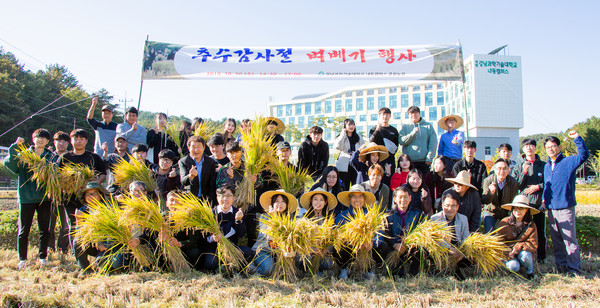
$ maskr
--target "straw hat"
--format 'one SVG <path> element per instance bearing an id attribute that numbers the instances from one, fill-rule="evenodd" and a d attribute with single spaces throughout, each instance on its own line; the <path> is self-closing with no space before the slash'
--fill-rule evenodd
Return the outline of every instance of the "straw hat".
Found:
<path id="1" fill-rule="evenodd" d="M 260 197 L 259 201 L 261 206 L 263 207 L 264 211 L 268 213 L 269 207 L 271 206 L 272 196 L 279 194 L 286 196 L 288 200 L 287 207 L 288 213 L 293 213 L 297 210 L 298 204 L 297 200 L 295 196 L 281 189 L 279 190 L 274 190 L 263 193 Z"/>
<path id="2" fill-rule="evenodd" d="M 389 155 L 389 153 L 386 147 L 382 145 L 377 145 L 377 144 L 373 142 L 368 142 L 370 143 L 367 143 L 364 149 L 360 151 L 359 158 L 359 160 L 363 161 L 366 160 L 366 155 L 373 153 L 379 153 L 379 161 L 382 161 L 386 159 Z"/>
<path id="3" fill-rule="evenodd" d="M 327 199 L 327 212 L 333 210 L 336 206 L 338 202 L 337 198 L 331 193 L 320 187 L 319 187 L 314 190 L 309 192 L 304 193 L 300 198 L 300 204 L 304 209 L 309 210 L 311 207 L 311 200 L 312 196 L 316 194 L 320 194 L 324 195 Z"/>
<path id="4" fill-rule="evenodd" d="M 455 129 L 457 129 L 462 126 L 464 122 L 462 118 L 463 117 L 461 117 L 457 115 L 449 115 L 442 118 L 438 121 L 438 126 L 444 130 L 448 130 L 448 126 L 447 126 L 446 122 L 449 118 L 453 118 L 455 119 L 457 123 L 456 124 Z"/>
<path id="5" fill-rule="evenodd" d="M 476 190 L 478 190 L 475 186 L 471 184 L 470 179 L 471 181 L 471 176 L 469 172 L 466 170 L 464 170 L 459 172 L 455 178 L 449 178 L 445 180 L 452 183 L 454 183 L 464 185 L 472 188 Z"/>
<path id="6" fill-rule="evenodd" d="M 267 126 L 269 122 L 274 122 L 276 123 L 276 127 L 274 130 L 274 132 L 278 134 L 282 134 L 285 129 L 285 126 L 283 122 L 279 119 L 275 117 L 267 117 L 266 120 Z"/>
<path id="7" fill-rule="evenodd" d="M 365 205 L 371 205 L 375 203 L 376 202 L 376 198 L 374 194 L 365 190 L 363 186 L 359 184 L 356 184 L 351 187 L 349 191 L 340 192 L 337 197 L 340 203 L 344 204 L 347 207 L 351 206 L 350 205 L 350 195 L 353 193 L 361 193 L 364 195 L 365 199 Z"/>
<path id="8" fill-rule="evenodd" d="M 518 195 L 514 198 L 512 203 L 502 205 L 501 208 L 511 211 L 513 207 L 520 207 L 529 209 L 531 214 L 534 215 L 539 213 L 540 211 L 539 210 L 534 208 L 529 205 L 529 200 L 526 196 L 522 195 Z"/>
<path id="9" fill-rule="evenodd" d="M 96 182 L 95 181 L 91 181 L 87 183 L 85 187 L 80 190 L 77 194 L 78 198 L 81 202 L 85 203 L 85 201 L 84 197 L 86 192 L 93 189 L 98 190 L 101 195 L 104 196 L 108 195 L 109 193 L 106 189 Z"/>

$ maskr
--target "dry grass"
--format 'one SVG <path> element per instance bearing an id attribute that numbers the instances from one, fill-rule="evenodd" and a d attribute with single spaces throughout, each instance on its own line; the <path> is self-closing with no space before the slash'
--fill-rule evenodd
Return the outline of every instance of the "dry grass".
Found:
<path id="1" fill-rule="evenodd" d="M 576 190 L 576 198 L 577 204 L 592 205 L 600 205 L 600 190 L 583 190 L 579 189 L 581 190 Z"/>
<path id="2" fill-rule="evenodd" d="M 598 276 L 600 260 L 598 256 L 584 256 L 582 265 L 587 277 L 570 278 L 550 273 L 550 264 L 543 265 L 538 269 L 547 274 L 539 275 L 531 282 L 510 275 L 471 279 L 461 282 L 445 277 L 428 277 L 403 279 L 395 281 L 386 277 L 374 282 L 339 281 L 329 277 L 316 281 L 311 278 L 292 283 L 255 277 L 243 278 L 236 276 L 228 280 L 219 275 L 209 275 L 196 272 L 184 274 L 139 273 L 105 276 L 82 276 L 74 265 L 74 259 L 70 256 L 64 261 L 58 261 L 56 255 L 51 255 L 51 266 L 43 269 L 33 265 L 22 272 L 16 270 L 16 252 L 7 250 L 0 250 L 0 292 L 3 306 L 44 306 L 71 307 L 92 306 L 97 307 L 162 306 L 205 306 L 300 307 L 313 306 L 326 307 L 341 306 L 354 307 L 425 306 L 521 307 L 542 306 L 563 307 L 584 306 L 595 307 L 600 293 L 600 280 Z"/>

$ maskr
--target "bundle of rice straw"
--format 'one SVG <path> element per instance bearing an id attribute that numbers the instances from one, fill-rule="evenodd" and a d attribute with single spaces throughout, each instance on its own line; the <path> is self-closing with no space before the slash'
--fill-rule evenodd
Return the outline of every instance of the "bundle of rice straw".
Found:
<path id="1" fill-rule="evenodd" d="M 439 270 L 443 270 L 447 268 L 449 263 L 450 243 L 454 236 L 452 231 L 452 227 L 442 222 L 429 220 L 425 220 L 419 224 L 405 235 L 403 242 L 409 249 L 419 249 L 421 252 L 426 251 L 433 260 L 435 265 Z M 393 265 L 398 263 L 393 259 L 387 259 Z M 399 257 L 396 253 L 392 256 Z"/>
<path id="2" fill-rule="evenodd" d="M 495 270 L 504 266 L 502 261 L 507 247 L 502 242 L 501 237 L 496 233 L 501 229 L 498 229 L 493 232 L 484 234 L 477 232 L 471 233 L 459 248 L 460 252 L 464 254 L 466 258 L 475 264 L 481 273 L 485 276 L 491 276 Z"/>
<path id="3" fill-rule="evenodd" d="M 314 222 L 318 225 L 316 237 L 314 240 L 315 244 L 315 248 L 317 251 L 313 256 L 311 260 L 312 270 L 311 268 L 313 274 L 318 273 L 320 266 L 321 261 L 326 255 L 322 254 L 322 251 L 326 250 L 330 246 L 334 245 L 338 236 L 338 230 L 335 225 L 335 220 L 333 215 L 330 215 L 324 218 L 319 218 Z"/>
<path id="4" fill-rule="evenodd" d="M 269 164 L 270 170 L 276 175 L 276 179 L 282 189 L 287 192 L 293 195 L 296 195 L 302 192 L 307 182 L 311 181 L 311 178 L 308 172 L 308 169 L 305 169 L 288 164 L 283 164 L 278 161 L 274 161 Z"/>
<path id="5" fill-rule="evenodd" d="M 167 123 L 165 130 L 166 134 L 173 140 L 178 147 L 182 146 L 181 145 L 181 137 L 179 131 L 179 129 L 180 123 L 173 123 L 169 124 Z M 182 155 L 181 153 L 180 156 Z"/>
<path id="6" fill-rule="evenodd" d="M 205 141 L 209 141 L 207 140 L 216 133 L 222 132 L 221 131 L 218 124 L 213 122 L 206 121 L 202 123 L 194 130 L 194 135 L 202 137 Z"/>
<path id="7" fill-rule="evenodd" d="M 141 198 L 136 198 L 126 194 L 121 201 L 125 206 L 124 214 L 124 218 L 129 226 L 138 226 L 143 229 L 158 235 L 162 233 L 168 235 L 168 237 L 162 238 L 157 235 L 157 240 L 161 254 L 164 256 L 170 270 L 176 273 L 191 271 L 191 269 L 182 252 L 179 247 L 168 244 L 168 238 L 172 237 L 174 233 L 169 225 L 169 222 L 166 222 L 160 212 L 159 205 L 155 202 L 143 195 Z"/>
<path id="8" fill-rule="evenodd" d="M 318 226 L 315 220 L 302 218 L 298 219 L 293 215 L 274 213 L 265 218 L 261 218 L 260 221 L 266 227 L 260 230 L 269 237 L 273 252 L 277 257 L 274 265 L 273 278 L 278 279 L 283 279 L 289 282 L 295 281 L 298 277 L 298 273 L 294 257 L 299 256 L 301 260 L 306 262 L 309 256 L 317 251 L 315 245 L 315 241 L 318 235 Z"/>
<path id="9" fill-rule="evenodd" d="M 170 213 L 174 231 L 177 232 L 184 230 L 200 230 L 206 234 L 217 234 L 221 233 L 217 219 L 212 210 L 211 204 L 206 200 L 200 200 L 191 193 L 187 192 L 177 196 L 180 202 L 172 207 Z M 225 267 L 228 270 L 241 270 L 247 265 L 241 250 L 227 238 L 223 237 L 217 243 L 217 257 L 220 263 L 221 267 Z"/>
<path id="10" fill-rule="evenodd" d="M 245 175 L 236 191 L 236 199 L 241 209 L 245 211 L 250 205 L 254 204 L 256 191 L 254 184 L 250 179 L 250 176 L 258 174 L 267 168 L 267 164 L 275 159 L 276 147 L 272 143 L 273 136 L 269 135 L 266 130 L 266 126 L 267 120 L 263 117 L 259 117 L 251 122 L 251 128 L 247 131 L 242 131 L 242 141 L 244 145 L 245 171 Z"/>
<path id="11" fill-rule="evenodd" d="M 45 192 L 48 197 L 52 199 L 55 204 L 61 204 L 62 200 L 62 191 L 59 179 L 59 175 L 56 171 L 56 165 L 48 161 L 27 148 L 24 144 L 19 144 L 17 151 L 19 155 L 20 164 L 26 164 L 28 168 L 33 174 L 31 179 L 36 181 L 37 187 L 45 187 Z"/>
<path id="12" fill-rule="evenodd" d="M 113 198 L 109 200 L 95 201 L 88 205 L 89 213 L 82 213 L 79 217 L 78 224 L 73 236 L 78 237 L 78 242 L 84 249 L 91 246 L 99 243 L 108 242 L 112 243 L 113 247 L 120 247 L 111 251 L 110 255 L 104 255 L 103 259 L 112 260 L 114 256 L 128 252 L 128 243 L 132 238 L 132 231 L 127 223 L 122 219 L 124 212 Z M 136 248 L 130 249 L 135 259 L 140 266 L 149 267 L 154 263 L 152 253 L 146 245 L 138 245 Z M 100 273 L 108 273 L 113 265 L 109 262 L 105 262 L 100 269 Z"/>
<path id="13" fill-rule="evenodd" d="M 141 181 L 145 183 L 149 192 L 153 192 L 158 186 L 157 182 L 148 166 L 144 163 L 137 160 L 130 155 L 129 156 L 129 162 L 124 159 L 119 159 L 117 163 L 113 166 L 112 171 L 114 176 L 115 182 L 122 190 L 127 191 L 130 183 L 134 181 Z"/>
<path id="14" fill-rule="evenodd" d="M 96 180 L 96 176 L 95 171 L 88 166 L 81 164 L 74 164 L 69 162 L 58 169 L 60 186 L 65 196 L 70 196 L 75 195 L 90 181 Z"/>
<path id="15" fill-rule="evenodd" d="M 352 270 L 360 274 L 365 274 L 374 263 L 371 251 L 361 248 L 366 244 L 371 243 L 376 236 L 385 236 L 383 232 L 387 226 L 387 217 L 390 215 L 381 211 L 381 203 L 374 205 L 367 205 L 367 213 L 362 210 L 354 210 L 354 216 L 349 218 L 347 222 L 339 228 L 337 248 L 344 246 L 351 250 L 356 259 L 352 265 Z"/>

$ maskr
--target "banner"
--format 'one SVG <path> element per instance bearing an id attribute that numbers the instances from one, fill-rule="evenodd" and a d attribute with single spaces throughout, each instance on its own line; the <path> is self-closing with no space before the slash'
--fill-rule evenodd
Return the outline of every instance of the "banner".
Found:
<path id="1" fill-rule="evenodd" d="M 394 80 L 462 80 L 463 64 L 461 46 L 457 44 L 365 47 L 251 47 L 243 46 L 239 47 L 223 46 L 181 45 L 150 41 L 145 44 L 142 79 L 371 79 Z"/>

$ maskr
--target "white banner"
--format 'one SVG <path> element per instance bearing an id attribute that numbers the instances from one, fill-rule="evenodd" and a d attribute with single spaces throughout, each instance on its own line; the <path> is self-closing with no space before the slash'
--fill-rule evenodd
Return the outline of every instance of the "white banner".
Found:
<path id="1" fill-rule="evenodd" d="M 460 45 L 421 45 L 364 47 L 261 47 L 193 46 L 178 45 L 151 41 L 146 43 L 142 79 L 344 79 L 429 80 L 460 80 L 462 76 L 462 54 Z"/>

